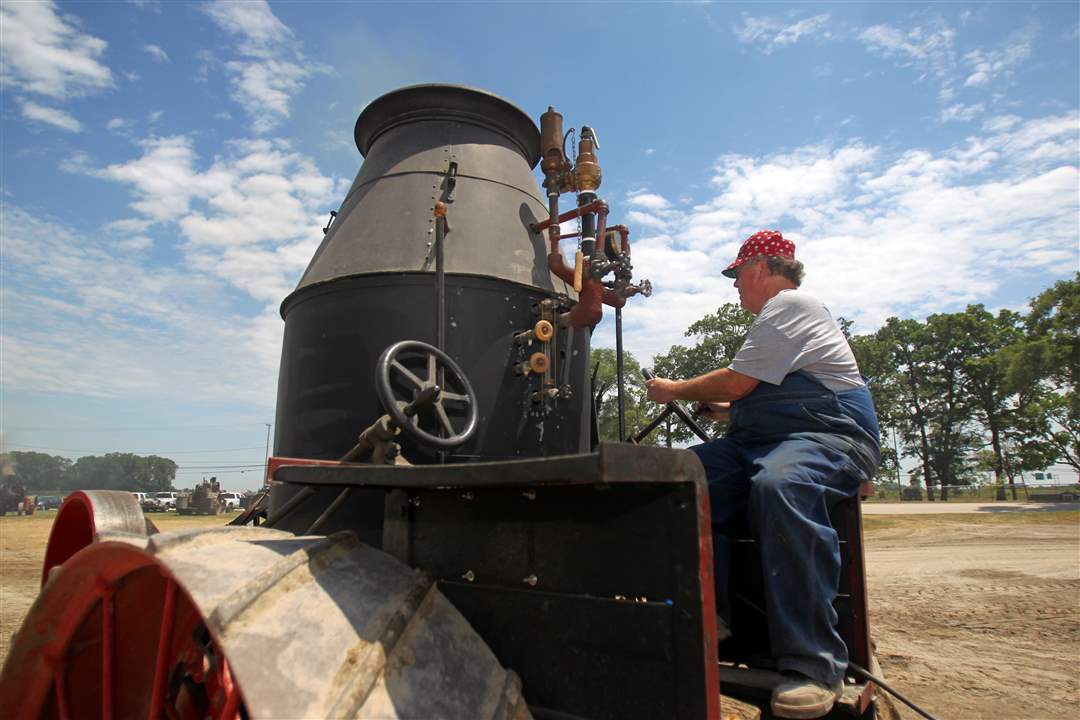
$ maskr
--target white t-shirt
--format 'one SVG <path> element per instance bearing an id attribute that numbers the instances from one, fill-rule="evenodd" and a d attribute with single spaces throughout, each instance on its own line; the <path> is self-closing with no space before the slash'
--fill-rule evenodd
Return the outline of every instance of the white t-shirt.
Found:
<path id="1" fill-rule="evenodd" d="M 786 289 L 767 301 L 752 325 L 746 339 L 730 365 L 730 369 L 770 384 L 779 385 L 789 373 L 799 370 L 808 372 L 830 389 L 839 392 L 864 386 L 855 358 L 843 334 L 825 306 L 813 296 L 796 289 Z"/>

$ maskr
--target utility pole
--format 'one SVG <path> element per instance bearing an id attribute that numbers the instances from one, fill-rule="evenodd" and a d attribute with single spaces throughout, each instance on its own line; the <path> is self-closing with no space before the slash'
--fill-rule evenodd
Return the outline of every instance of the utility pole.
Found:
<path id="1" fill-rule="evenodd" d="M 898 446 L 897 432 L 894 428 L 891 434 L 892 434 L 896 463 L 896 482 L 898 490 L 898 501 L 903 501 L 903 495 L 900 478 L 900 458 Z"/>
<path id="2" fill-rule="evenodd" d="M 267 476 L 268 470 L 269 448 L 271 423 L 265 423 L 266 429 L 266 447 L 264 459 L 264 464 L 263 483 L 265 486 L 268 482 Z"/>

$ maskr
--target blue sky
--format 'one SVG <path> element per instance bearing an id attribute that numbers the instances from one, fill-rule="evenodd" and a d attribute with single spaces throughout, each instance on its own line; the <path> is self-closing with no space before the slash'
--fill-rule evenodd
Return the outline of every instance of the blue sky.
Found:
<path id="1" fill-rule="evenodd" d="M 480 87 L 505 97 L 534 117 L 555 104 L 570 125 L 596 127 L 612 221 L 630 224 L 636 275 L 653 281 L 655 296 L 633 299 L 624 314 L 627 349 L 644 361 L 679 341 L 688 324 L 738 296 L 720 273 L 744 237 L 761 228 L 783 229 L 809 268 L 805 287 L 866 333 L 892 315 L 920 317 L 973 303 L 1021 309 L 1032 295 L 1078 270 L 1080 129 L 1080 7 L 1075 3 L 559 3 L 349 3 L 5 2 L 0 7 L 0 310 L 0 421 L 4 450 L 36 450 L 73 457 L 110 451 L 159 452 L 180 461 L 179 486 L 216 473 L 231 489 L 258 485 L 268 422 L 272 422 L 282 325 L 277 305 L 294 286 L 362 160 L 351 141 L 356 114 L 373 98 L 402 85 L 442 81 Z M 613 345 L 611 316 L 597 328 L 596 344 Z"/>

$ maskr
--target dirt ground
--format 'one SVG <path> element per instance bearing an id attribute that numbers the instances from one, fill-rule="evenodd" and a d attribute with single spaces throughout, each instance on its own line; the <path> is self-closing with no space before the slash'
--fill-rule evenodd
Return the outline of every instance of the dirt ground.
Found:
<path id="1" fill-rule="evenodd" d="M 1049 719 L 1080 716 L 1080 512 L 1044 510 L 1010 514 L 866 516 L 866 545 L 872 625 L 884 679 L 937 718 Z M 905 707 L 900 714 L 905 720 L 919 717 Z"/>
<path id="2" fill-rule="evenodd" d="M 1043 510 L 1003 514 L 871 515 L 865 518 L 871 612 L 878 657 L 887 681 L 938 718 L 1034 719 L 1076 717 L 1080 703 L 1080 512 Z M 12 636 L 38 593 L 41 563 L 54 511 L 31 518 L 0 517 L 0 662 L 6 657 Z M 196 518 L 159 515 L 153 517 L 163 531 L 223 523 L 220 518 Z M 901 707 L 903 720 L 916 719 L 916 713 Z"/>

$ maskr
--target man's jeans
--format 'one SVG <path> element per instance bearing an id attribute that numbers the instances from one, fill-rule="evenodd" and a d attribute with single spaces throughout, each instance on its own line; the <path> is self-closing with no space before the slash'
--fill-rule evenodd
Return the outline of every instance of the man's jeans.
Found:
<path id="1" fill-rule="evenodd" d="M 781 670 L 795 670 L 830 686 L 842 680 L 847 666 L 847 650 L 834 627 L 838 619 L 832 603 L 837 593 L 841 564 L 838 537 L 829 520 L 829 511 L 837 502 L 854 496 L 862 482 L 871 478 L 880 458 L 878 429 L 872 401 L 866 388 L 840 393 L 829 390 L 805 372 L 790 373 L 779 387 L 761 382 L 751 394 L 734 404 L 727 436 L 692 448 L 704 466 L 710 491 L 718 614 L 729 621 L 728 576 L 730 548 L 725 526 L 744 509 L 760 551 L 772 652 Z"/>

